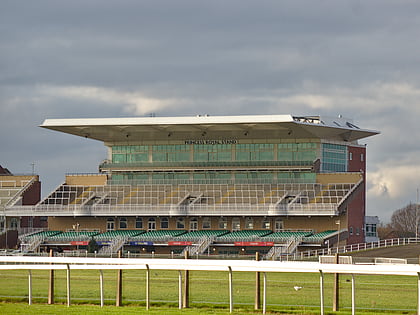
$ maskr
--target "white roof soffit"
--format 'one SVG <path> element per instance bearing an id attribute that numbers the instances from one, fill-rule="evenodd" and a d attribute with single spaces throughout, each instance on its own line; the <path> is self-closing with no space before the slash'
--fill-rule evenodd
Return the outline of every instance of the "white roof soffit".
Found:
<path id="1" fill-rule="evenodd" d="M 176 117 L 149 117 L 115 118 L 69 119 L 46 119 L 40 127 L 110 143 L 122 141 L 161 140 L 181 140 L 202 138 L 207 139 L 234 138 L 243 138 L 247 136 L 261 138 L 275 137 L 306 138 L 318 138 L 342 140 L 351 142 L 363 138 L 378 134 L 379 132 L 359 128 L 351 123 L 346 123 L 341 120 L 331 122 L 327 120 L 323 120 L 318 116 L 267 115 L 221 116 L 206 116 Z"/>

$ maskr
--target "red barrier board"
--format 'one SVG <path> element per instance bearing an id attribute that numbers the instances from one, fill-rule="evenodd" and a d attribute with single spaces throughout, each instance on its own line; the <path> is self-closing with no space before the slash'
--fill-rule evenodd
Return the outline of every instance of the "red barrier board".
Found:
<path id="1" fill-rule="evenodd" d="M 274 246 L 274 242 L 234 242 L 234 245 L 237 246 Z"/>
<path id="2" fill-rule="evenodd" d="M 89 242 L 87 241 L 73 241 L 69 243 L 72 245 L 88 245 Z"/>

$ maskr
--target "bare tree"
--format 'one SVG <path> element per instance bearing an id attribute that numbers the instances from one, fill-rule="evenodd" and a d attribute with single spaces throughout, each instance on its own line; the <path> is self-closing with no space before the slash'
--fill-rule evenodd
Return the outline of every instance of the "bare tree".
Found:
<path id="1" fill-rule="evenodd" d="M 391 218 L 391 226 L 394 231 L 398 233 L 399 237 L 411 237 L 416 236 L 416 228 L 418 228 L 418 215 L 416 207 L 418 205 L 410 203 L 410 204 L 394 212 Z"/>

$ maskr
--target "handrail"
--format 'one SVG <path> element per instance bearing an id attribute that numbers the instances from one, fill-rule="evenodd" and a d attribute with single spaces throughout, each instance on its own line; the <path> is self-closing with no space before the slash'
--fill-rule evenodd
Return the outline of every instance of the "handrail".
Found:
<path id="1" fill-rule="evenodd" d="M 404 245 L 415 244 L 420 243 L 420 238 L 395 238 L 393 239 L 388 239 L 380 240 L 376 242 L 360 243 L 347 245 L 343 246 L 326 248 L 314 250 L 305 251 L 300 253 L 300 258 L 306 258 L 332 254 L 337 253 L 346 253 L 351 252 L 371 249 L 388 247 Z"/>

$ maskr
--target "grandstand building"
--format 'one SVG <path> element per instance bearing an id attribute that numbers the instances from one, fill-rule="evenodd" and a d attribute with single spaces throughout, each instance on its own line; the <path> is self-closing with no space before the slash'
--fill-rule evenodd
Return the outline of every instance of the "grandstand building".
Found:
<path id="1" fill-rule="evenodd" d="M 84 246 L 90 238 L 94 238 L 104 251 L 114 251 L 123 247 L 133 252 L 178 253 L 185 249 L 199 253 L 240 254 L 258 251 L 272 255 L 290 253 L 310 247 L 332 247 L 340 244 L 364 242 L 366 146 L 358 141 L 379 132 L 360 128 L 349 119 L 312 116 L 305 117 L 286 115 L 256 116 L 204 116 L 192 117 L 159 117 L 96 119 L 46 119 L 41 127 L 103 142 L 108 149 L 108 156 L 99 166 L 99 174 L 67 175 L 63 183 L 35 206 L 26 210 L 22 207 L 9 207 L 4 211 L 9 215 L 25 215 L 27 210 L 33 215 L 48 216 L 49 232 L 42 235 L 41 246 Z M 35 243 L 28 237 L 23 242 Z"/>
<path id="2" fill-rule="evenodd" d="M 14 248 L 18 242 L 17 236 L 19 232 L 22 234 L 29 233 L 38 228 L 47 226 L 47 218 L 43 216 L 34 217 L 30 214 L 23 215 L 22 213 L 6 217 L 6 208 L 10 208 L 16 206 L 32 206 L 38 203 L 41 197 L 41 183 L 38 175 L 16 175 L 12 173 L 6 168 L 0 167 L 0 248 Z"/>

